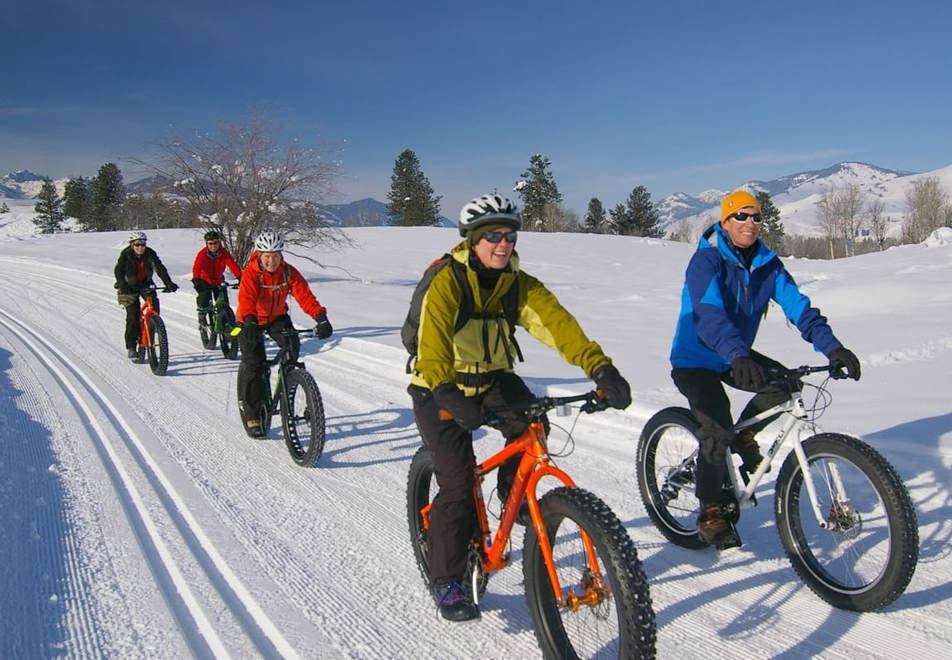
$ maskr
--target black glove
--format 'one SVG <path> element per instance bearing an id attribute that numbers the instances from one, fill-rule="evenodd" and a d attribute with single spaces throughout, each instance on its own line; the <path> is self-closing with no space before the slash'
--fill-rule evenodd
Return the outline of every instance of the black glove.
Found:
<path id="1" fill-rule="evenodd" d="M 332 325 L 329 321 L 325 312 L 322 312 L 314 318 L 316 324 L 314 330 L 315 336 L 319 339 L 327 339 L 332 335 L 333 331 Z"/>
<path id="2" fill-rule="evenodd" d="M 848 349 L 841 347 L 831 352 L 828 357 L 830 366 L 841 373 L 844 369 L 847 376 L 857 381 L 860 379 L 861 371 L 860 362 L 854 353 Z"/>
<path id="3" fill-rule="evenodd" d="M 632 403 L 630 385 L 621 375 L 615 366 L 609 364 L 598 369 L 593 375 L 593 379 L 597 387 L 603 392 L 605 400 L 613 407 L 619 409 L 627 408 Z"/>
<path id="4" fill-rule="evenodd" d="M 193 278 L 192 282 L 195 289 L 197 293 L 202 293 L 209 290 L 209 285 L 205 281 L 198 278 Z"/>
<path id="5" fill-rule="evenodd" d="M 171 293 L 177 291 L 179 287 L 175 282 L 169 282 L 164 289 L 165 292 L 169 292 Z"/>
<path id="6" fill-rule="evenodd" d="M 484 415 L 481 408 L 474 399 L 466 397 L 462 391 L 453 383 L 444 383 L 433 390 L 433 400 L 442 409 L 450 413 L 455 421 L 461 426 L 471 431 L 478 429 L 484 423 Z"/>
<path id="7" fill-rule="evenodd" d="M 733 360 L 731 366 L 732 376 L 734 383 L 738 388 L 749 391 L 758 391 L 766 386 L 766 376 L 762 367 L 752 358 L 748 357 L 738 357 Z"/>
<path id="8" fill-rule="evenodd" d="M 257 317 L 250 315 L 245 317 L 242 325 L 242 329 L 240 334 L 245 336 L 246 341 L 250 344 L 255 344 L 261 341 L 261 329 L 257 322 Z"/>

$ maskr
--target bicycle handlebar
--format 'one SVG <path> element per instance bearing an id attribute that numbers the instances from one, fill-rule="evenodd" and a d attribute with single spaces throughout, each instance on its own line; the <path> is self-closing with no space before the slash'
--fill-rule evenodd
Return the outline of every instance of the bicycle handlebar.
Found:
<path id="1" fill-rule="evenodd" d="M 514 412 L 523 413 L 532 418 L 539 417 L 546 412 L 555 408 L 572 403 L 582 402 L 581 411 L 589 414 L 605 410 L 610 407 L 600 389 L 581 394 L 558 397 L 537 397 L 528 401 L 489 408 L 484 411 L 484 423 L 491 426 L 500 421 L 500 414 L 508 412 Z M 448 411 L 441 409 L 438 414 L 440 419 L 444 421 L 450 421 L 454 418 Z"/>
<path id="2" fill-rule="evenodd" d="M 769 384 L 777 385 L 796 384 L 799 379 L 807 375 L 823 372 L 829 373 L 831 378 L 836 379 L 845 379 L 849 377 L 842 368 L 829 365 L 816 366 L 804 365 L 795 368 L 787 369 L 772 368 L 768 367 L 766 370 L 767 378 Z"/>

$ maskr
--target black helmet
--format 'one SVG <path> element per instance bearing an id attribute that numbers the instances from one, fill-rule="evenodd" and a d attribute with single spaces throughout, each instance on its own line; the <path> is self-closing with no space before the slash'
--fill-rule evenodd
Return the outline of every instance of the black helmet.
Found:
<path id="1" fill-rule="evenodd" d="M 221 238 L 219 232 L 216 230 L 209 230 L 204 235 L 204 239 L 206 242 L 209 241 L 220 240 Z"/>

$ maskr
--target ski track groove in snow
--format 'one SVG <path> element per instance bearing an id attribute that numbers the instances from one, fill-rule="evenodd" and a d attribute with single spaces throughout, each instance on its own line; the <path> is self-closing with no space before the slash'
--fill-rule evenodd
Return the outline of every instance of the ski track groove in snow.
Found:
<path id="1" fill-rule="evenodd" d="M 164 575 L 169 583 L 165 591 L 171 609 L 177 611 L 183 633 L 192 636 L 191 643 L 193 650 L 203 649 L 219 657 L 228 657 L 227 647 L 210 621 L 186 580 L 159 529 L 160 523 L 155 520 L 127 469 L 114 444 L 126 444 L 130 454 L 137 455 L 138 468 L 149 475 L 149 481 L 161 487 L 160 498 L 174 507 L 170 515 L 183 521 L 187 528 L 187 534 L 195 538 L 220 575 L 208 577 L 213 582 L 224 581 L 240 605 L 232 611 L 238 620 L 246 619 L 242 625 L 253 630 L 251 637 L 262 637 L 267 641 L 261 651 L 278 653 L 284 657 L 298 657 L 293 650 L 218 554 L 173 487 L 136 434 L 104 394 L 83 371 L 38 332 L 0 309 L 0 323 L 26 344 L 57 378 L 73 403 L 84 411 L 102 452 L 109 456 L 111 471 L 118 476 L 121 486 L 117 484 L 116 493 L 125 503 L 126 510 L 136 517 L 135 524 L 145 530 L 146 538 L 139 537 L 157 556 L 152 565 L 155 573 Z M 112 420 L 113 433 L 108 433 L 99 422 L 100 417 Z M 87 397 L 82 395 L 73 384 L 74 379 L 85 389 Z M 86 397 L 96 400 L 98 409 L 94 411 L 86 401 Z M 114 434 L 119 436 L 121 442 L 115 443 L 109 438 Z M 49 354 L 54 354 L 61 366 L 57 365 Z"/>

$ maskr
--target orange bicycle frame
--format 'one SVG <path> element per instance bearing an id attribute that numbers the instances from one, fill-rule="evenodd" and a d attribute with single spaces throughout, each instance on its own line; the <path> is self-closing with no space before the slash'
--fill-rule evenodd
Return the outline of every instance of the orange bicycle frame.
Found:
<path id="1" fill-rule="evenodd" d="M 143 297 L 143 302 L 140 309 L 140 332 L 139 347 L 149 347 L 153 345 L 152 334 L 149 329 L 149 320 L 154 316 L 160 315 L 156 310 L 153 301 L 153 297 L 155 293 L 154 289 L 151 293 Z"/>
<path id="2" fill-rule="evenodd" d="M 562 606 L 570 606 L 563 597 L 541 511 L 536 494 L 537 485 L 542 478 L 549 476 L 559 480 L 567 487 L 575 487 L 575 483 L 565 472 L 551 464 L 545 445 L 545 431 L 542 422 L 537 419 L 531 422 L 526 432 L 476 466 L 473 490 L 482 549 L 482 568 L 487 575 L 505 568 L 508 564 L 508 554 L 506 550 L 523 495 L 526 500 L 532 524 L 538 538 L 540 548 L 556 600 Z M 508 498 L 503 509 L 503 516 L 494 537 L 491 532 L 481 486 L 486 475 L 497 469 L 509 459 L 518 455 L 522 455 Z M 580 529 L 589 568 L 595 574 L 601 573 L 593 543 L 585 530 Z M 421 512 L 423 527 L 429 529 L 429 512 L 432 504 L 427 504 Z"/>

